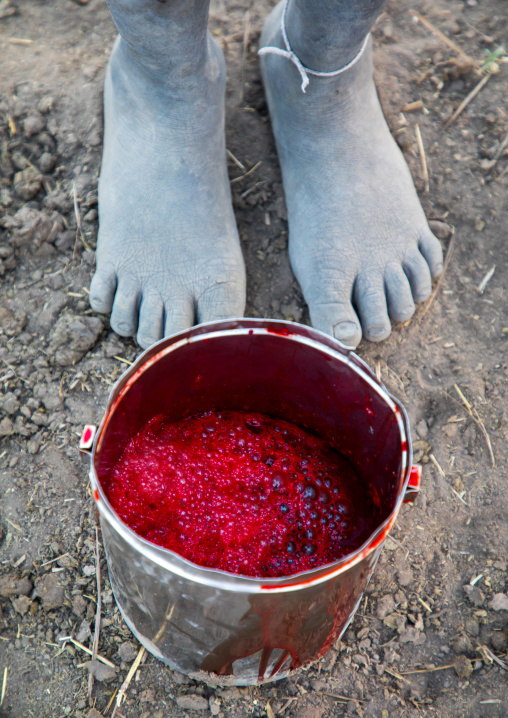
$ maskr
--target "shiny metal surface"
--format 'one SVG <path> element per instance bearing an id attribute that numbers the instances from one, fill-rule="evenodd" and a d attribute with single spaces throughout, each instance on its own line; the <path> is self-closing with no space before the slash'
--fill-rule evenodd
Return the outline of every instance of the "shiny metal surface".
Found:
<path id="1" fill-rule="evenodd" d="M 349 624 L 378 558 L 380 549 L 405 497 L 411 466 L 411 449 L 407 417 L 402 406 L 386 390 L 362 360 L 333 339 L 307 327 L 286 322 L 242 319 L 202 325 L 164 340 L 147 350 L 114 386 L 103 420 L 93 442 L 90 471 L 92 487 L 99 511 L 112 588 L 125 621 L 143 645 L 172 668 L 210 683 L 245 685 L 278 679 L 323 656 Z M 160 405 L 162 394 L 175 417 L 207 408 L 245 407 L 300 422 L 323 436 L 349 442 L 351 459 L 365 480 L 371 483 L 383 507 L 383 520 L 368 541 L 354 553 L 331 565 L 281 579 L 258 580 L 200 567 L 139 537 L 118 518 L 108 501 L 101 485 L 129 438 Z M 365 418 L 365 402 L 373 408 Z"/>

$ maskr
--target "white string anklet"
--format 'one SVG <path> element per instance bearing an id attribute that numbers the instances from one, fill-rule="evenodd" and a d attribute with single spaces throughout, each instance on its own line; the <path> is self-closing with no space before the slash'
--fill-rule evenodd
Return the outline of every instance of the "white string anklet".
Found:
<path id="1" fill-rule="evenodd" d="M 289 59 L 296 67 L 302 79 L 301 91 L 306 94 L 306 89 L 310 82 L 308 75 L 320 77 L 333 77 L 341 74 L 350 69 L 360 58 L 366 49 L 370 35 L 370 31 L 366 36 L 360 49 L 356 56 L 348 63 L 344 67 L 332 72 L 323 72 L 311 70 L 303 65 L 291 47 L 287 34 L 286 27 L 286 17 L 289 0 L 285 0 L 281 23 L 281 30 L 286 50 L 273 46 L 267 46 L 262 48 L 258 51 L 258 55 L 274 54 Z"/>

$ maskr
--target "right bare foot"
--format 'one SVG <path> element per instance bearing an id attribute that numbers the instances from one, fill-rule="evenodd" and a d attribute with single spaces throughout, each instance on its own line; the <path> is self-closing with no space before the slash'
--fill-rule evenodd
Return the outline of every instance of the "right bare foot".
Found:
<path id="1" fill-rule="evenodd" d="M 90 304 L 96 312 L 111 312 L 111 327 L 122 336 L 136 335 L 139 343 L 144 349 L 164 336 L 184 329 L 196 323 L 243 315 L 245 299 L 245 269 L 232 206 L 226 163 L 224 127 L 224 99 L 225 73 L 222 52 L 209 35 L 205 61 L 188 63 L 174 73 L 144 62 L 121 37 L 117 40 L 109 64 L 105 87 L 105 133 L 103 158 L 99 186 L 100 225 L 96 257 L 97 267 L 90 288 Z"/>
<path id="2" fill-rule="evenodd" d="M 414 314 L 415 304 L 428 298 L 432 290 L 431 276 L 439 276 L 443 266 L 442 247 L 429 228 L 404 159 L 389 131 L 380 106 L 372 74 L 372 48 L 369 40 L 354 65 L 341 74 L 325 77 L 312 75 L 305 95 L 302 91 L 302 77 L 289 58 L 266 53 L 262 58 L 263 78 L 282 171 L 289 218 L 289 251 L 292 265 L 308 305 L 313 326 L 352 346 L 357 346 L 362 336 L 372 341 L 385 340 L 391 332 L 391 320 L 406 321 Z M 285 27 L 296 55 L 312 68 L 324 72 L 342 67 L 358 53 L 358 45 L 348 49 L 348 38 L 365 38 L 365 18 L 383 3 L 379 0 L 313 0 L 290 0 L 298 23 Z M 261 40 L 261 47 L 285 49 L 282 25 L 286 3 L 280 2 L 266 21 Z M 321 16 L 322 27 L 315 27 L 301 16 L 303 12 Z"/>

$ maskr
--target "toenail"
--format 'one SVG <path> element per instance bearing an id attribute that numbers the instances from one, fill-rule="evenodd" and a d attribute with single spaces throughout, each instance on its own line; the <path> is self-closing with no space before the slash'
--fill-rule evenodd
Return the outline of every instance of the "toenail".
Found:
<path id="1" fill-rule="evenodd" d="M 349 321 L 345 321 L 339 323 L 333 327 L 333 334 L 336 339 L 341 340 L 350 339 L 354 337 L 358 332 L 358 326 L 353 322 Z"/>
<path id="2" fill-rule="evenodd" d="M 375 325 L 368 328 L 367 333 L 370 337 L 375 338 L 384 338 L 387 333 L 387 328 L 383 325 Z"/>

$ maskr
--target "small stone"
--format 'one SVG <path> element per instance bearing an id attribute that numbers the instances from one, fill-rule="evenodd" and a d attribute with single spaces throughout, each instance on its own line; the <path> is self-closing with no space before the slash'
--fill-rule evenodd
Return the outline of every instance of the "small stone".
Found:
<path id="1" fill-rule="evenodd" d="M 123 662 L 127 663 L 131 663 L 136 657 L 138 653 L 139 649 L 132 641 L 124 641 L 118 649 L 118 654 Z"/>
<path id="2" fill-rule="evenodd" d="M 190 680 L 187 676 L 176 671 L 172 671 L 172 676 L 173 682 L 179 685 L 185 684 L 190 682 Z"/>
<path id="3" fill-rule="evenodd" d="M 14 426 L 12 421 L 8 417 L 4 417 L 0 422 L 0 436 L 8 436 L 13 433 Z"/>
<path id="4" fill-rule="evenodd" d="M 508 630 L 502 631 L 494 631 L 490 639 L 492 647 L 497 651 L 502 652 L 506 652 L 508 645 Z"/>
<path id="5" fill-rule="evenodd" d="M 485 227 L 485 222 L 480 215 L 475 218 L 474 224 L 475 230 L 479 232 L 482 232 Z"/>
<path id="6" fill-rule="evenodd" d="M 26 314 L 20 312 L 14 313 L 5 307 L 0 307 L 0 325 L 7 336 L 18 336 L 23 330 L 27 323 L 27 318 Z"/>
<path id="7" fill-rule="evenodd" d="M 55 209 L 65 214 L 73 210 L 73 200 L 69 195 L 69 193 L 57 188 L 47 194 L 43 201 L 44 206 L 52 210 Z"/>
<path id="8" fill-rule="evenodd" d="M 44 152 L 39 159 L 38 164 L 40 169 L 43 174 L 47 174 L 51 173 L 55 166 L 56 162 L 56 157 L 48 152 Z"/>
<path id="9" fill-rule="evenodd" d="M 96 208 L 92 208 L 84 215 L 83 220 L 89 222 L 93 222 L 97 220 L 98 216 L 98 212 Z"/>
<path id="10" fill-rule="evenodd" d="M 405 587 L 412 583 L 413 579 L 413 575 L 410 569 L 402 569 L 397 571 L 397 575 L 399 583 L 401 586 Z"/>
<path id="11" fill-rule="evenodd" d="M 57 574 L 49 573 L 35 580 L 36 592 L 41 599 L 45 610 L 48 611 L 61 607 L 64 601 L 64 590 L 59 581 Z"/>
<path id="12" fill-rule="evenodd" d="M 460 654 L 472 652 L 474 649 L 471 639 L 466 635 L 462 634 L 457 636 L 452 643 L 452 647 L 456 653 Z"/>
<path id="13" fill-rule="evenodd" d="M 89 712 L 88 713 L 86 718 L 103 718 L 103 714 L 102 714 L 94 708 L 91 708 Z"/>
<path id="14" fill-rule="evenodd" d="M 501 593 L 495 593 L 492 599 L 489 603 L 489 607 L 496 611 L 504 610 L 508 611 L 508 595 Z"/>
<path id="15" fill-rule="evenodd" d="M 0 19 L 3 19 L 9 17 L 18 13 L 18 9 L 11 0 L 2 0 L 0 3 Z"/>
<path id="16" fill-rule="evenodd" d="M 76 640 L 82 643 L 88 639 L 91 635 L 91 631 L 90 622 L 86 620 L 82 620 L 79 630 L 76 636 Z"/>
<path id="17" fill-rule="evenodd" d="M 81 316 L 68 313 L 58 319 L 50 340 L 49 352 L 55 355 L 56 363 L 64 367 L 75 364 L 83 357 L 88 350 L 92 348 L 98 339 L 103 329 L 103 323 L 98 317 L 88 316 Z"/>
<path id="18" fill-rule="evenodd" d="M 8 394 L 2 395 L 0 393 L 0 410 L 10 415 L 15 414 L 18 410 L 20 406 L 20 403 L 16 396 L 11 392 L 6 393 Z"/>
<path id="19" fill-rule="evenodd" d="M 106 665 L 101 662 L 97 660 L 93 660 L 86 663 L 89 672 L 100 682 L 108 683 L 115 679 L 117 673 L 117 669 L 110 666 Z"/>
<path id="20" fill-rule="evenodd" d="M 242 697 L 239 689 L 235 687 L 230 687 L 232 688 L 227 688 L 222 691 L 221 696 L 224 701 L 229 702 L 236 702 Z"/>
<path id="21" fill-rule="evenodd" d="M 41 400 L 47 412 L 58 410 L 62 405 L 64 400 L 59 391 L 59 383 L 55 382 L 44 384 L 37 384 L 34 391 L 36 400 Z"/>
<path id="22" fill-rule="evenodd" d="M 455 660 L 453 665 L 456 673 L 458 677 L 462 680 L 469 678 L 473 670 L 472 662 L 464 656 L 460 654 Z"/>
<path id="23" fill-rule="evenodd" d="M 479 607 L 484 603 L 485 597 L 481 589 L 477 586 L 472 586 L 468 584 L 463 586 L 463 588 L 466 595 L 469 601 L 474 605 Z"/>
<path id="24" fill-rule="evenodd" d="M 36 439 L 29 439 L 27 443 L 27 450 L 29 454 L 33 455 L 37 454 L 40 448 L 40 442 Z"/>
<path id="25" fill-rule="evenodd" d="M 53 294 L 49 300 L 35 316 L 30 319 L 29 328 L 31 331 L 44 334 L 54 326 L 62 310 L 69 304 L 70 300 L 69 296 L 65 292 L 58 291 Z"/>
<path id="26" fill-rule="evenodd" d="M 406 624 L 406 617 L 396 613 L 392 613 L 383 619 L 383 623 L 390 628 L 397 631 L 400 635 L 404 632 Z"/>
<path id="27" fill-rule="evenodd" d="M 185 710 L 193 710 L 197 711 L 208 710 L 209 704 L 207 700 L 201 696 L 193 695 L 188 694 L 188 695 L 179 696 L 176 698 L 176 702 L 179 707 Z"/>
<path id="28" fill-rule="evenodd" d="M 327 681 L 322 679 L 318 679 L 311 681 L 311 686 L 314 691 L 318 692 L 323 691 L 329 689 L 329 686 Z"/>
<path id="29" fill-rule="evenodd" d="M 47 95 L 42 98 L 41 99 L 38 105 L 38 112 L 43 114 L 47 114 L 53 108 L 54 100 L 52 96 Z"/>
<path id="30" fill-rule="evenodd" d="M 212 716 L 216 716 L 219 714 L 220 710 L 220 703 L 215 697 L 211 696 L 209 699 L 209 706 L 210 712 Z"/>
<path id="31" fill-rule="evenodd" d="M 124 346 L 117 336 L 111 334 L 103 344 L 103 348 L 104 354 L 107 358 L 117 355 L 121 355 L 124 350 Z"/>
<path id="32" fill-rule="evenodd" d="M 61 222 L 61 217 L 56 213 L 50 216 L 46 213 L 24 205 L 9 221 L 9 225 L 13 230 L 13 243 L 17 246 L 26 246 L 32 249 L 39 247 L 44 241 L 53 241 Z"/>
<path id="33" fill-rule="evenodd" d="M 377 601 L 376 614 L 379 619 L 382 620 L 387 616 L 393 612 L 395 608 L 395 602 L 393 597 L 391 594 L 387 594 Z"/>
<path id="34" fill-rule="evenodd" d="M 65 280 L 62 274 L 51 274 L 45 279 L 47 286 L 53 290 L 58 290 L 62 288 L 65 284 Z"/>
<path id="35" fill-rule="evenodd" d="M 77 594 L 79 595 L 74 596 L 72 600 L 72 610 L 75 615 L 79 616 L 83 615 L 88 605 L 88 603 L 81 594 Z"/>
<path id="36" fill-rule="evenodd" d="M 27 201 L 35 198 L 42 186 L 42 176 L 36 168 L 30 166 L 14 175 L 13 186 L 16 193 L 22 200 Z"/>
<path id="37" fill-rule="evenodd" d="M 21 615 L 25 615 L 28 611 L 32 602 L 27 596 L 20 596 L 17 598 L 12 599 L 12 603 L 15 610 L 17 612 Z"/>
<path id="38" fill-rule="evenodd" d="M 23 125 L 24 132 L 27 137 L 30 137 L 41 132 L 45 129 L 46 123 L 43 117 L 39 114 L 34 114 L 29 116 L 24 120 Z"/>
<path id="39" fill-rule="evenodd" d="M 72 230 L 67 230 L 60 233 L 60 234 L 55 242 L 55 246 L 59 252 L 64 252 L 74 246 L 76 239 L 76 232 Z"/>
<path id="40" fill-rule="evenodd" d="M 474 618 L 467 618 L 464 625 L 466 633 L 472 637 L 477 637 L 479 634 L 479 625 L 478 621 Z"/>
<path id="41" fill-rule="evenodd" d="M 416 431 L 420 439 L 425 439 L 428 435 L 429 430 L 428 427 L 427 422 L 423 419 L 416 424 Z"/>
<path id="42" fill-rule="evenodd" d="M 19 579 L 13 576 L 4 576 L 0 578 L 0 596 L 5 597 L 19 596 L 21 595 L 26 596 L 31 593 L 33 586 L 32 582 L 27 578 L 21 578 Z"/>
<path id="43" fill-rule="evenodd" d="M 410 626 L 402 633 L 399 639 L 401 643 L 412 643 L 416 645 L 420 645 L 424 643 L 426 639 L 425 632 L 417 630 L 414 626 Z"/>
<path id="44" fill-rule="evenodd" d="M 439 239 L 444 240 L 448 239 L 451 235 L 453 230 L 451 226 L 446 223 L 442 221 L 436 220 L 429 220 L 429 226 L 431 230 L 435 235 Z"/>

